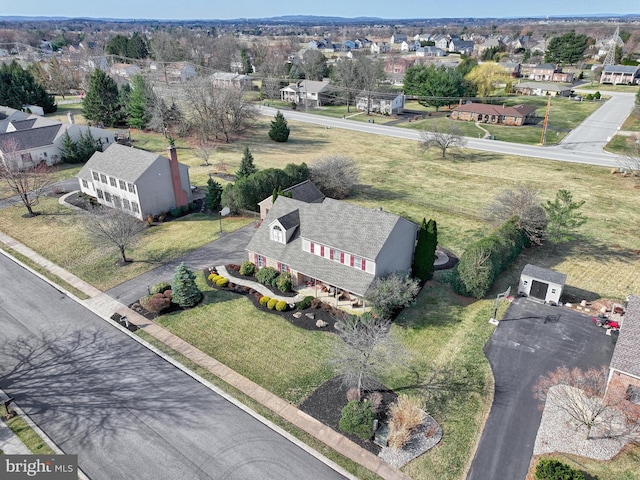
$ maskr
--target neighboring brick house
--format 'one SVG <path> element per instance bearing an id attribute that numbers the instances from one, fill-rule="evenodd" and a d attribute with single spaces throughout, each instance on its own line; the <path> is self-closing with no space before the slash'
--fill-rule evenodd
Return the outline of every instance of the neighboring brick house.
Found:
<path id="1" fill-rule="evenodd" d="M 509 75 L 514 78 L 518 78 L 522 76 L 521 69 L 521 64 L 517 62 L 513 62 L 507 61 L 509 62 L 500 62 L 499 65 L 502 66 Z"/>
<path id="2" fill-rule="evenodd" d="M 360 297 L 364 296 L 375 279 L 397 271 L 409 271 L 412 265 L 418 225 L 396 215 L 377 209 L 371 209 L 328 198 L 319 203 L 307 203 L 290 198 L 279 196 L 246 248 L 248 258 L 260 268 L 267 266 L 291 273 L 294 285 L 315 285 L 321 283 Z"/>
<path id="3" fill-rule="evenodd" d="M 74 124 L 72 115 L 69 124 L 65 123 L 7 107 L 0 106 L 0 158 L 3 154 L 2 149 L 12 143 L 16 145 L 16 154 L 20 156 L 23 165 L 37 164 L 44 161 L 48 166 L 61 162 L 62 146 L 66 132 L 74 142 L 79 140 L 81 134 L 86 136 L 89 131 L 96 142 L 100 143 L 105 147 L 115 142 L 113 132 L 104 129 Z"/>
<path id="4" fill-rule="evenodd" d="M 612 65 L 608 65 L 603 68 L 600 80 L 600 84 L 636 84 L 640 83 L 640 66 Z"/>
<path id="5" fill-rule="evenodd" d="M 400 114 L 404 112 L 404 94 L 391 93 L 373 92 L 369 94 L 365 92 L 361 92 L 356 98 L 356 108 L 360 110 L 377 113 L 385 115 Z"/>
<path id="6" fill-rule="evenodd" d="M 103 152 L 96 152 L 77 174 L 82 192 L 96 198 L 99 203 L 108 207 L 120 209 L 140 219 L 144 219 L 149 215 L 157 215 L 189 204 L 193 200 L 189 178 L 189 167 L 178 162 L 175 147 L 169 147 L 169 157 L 138 149 L 117 144 L 112 144 Z"/>
<path id="7" fill-rule="evenodd" d="M 308 203 L 319 203 L 324 200 L 325 196 L 309 179 L 305 181 L 283 190 L 283 194 L 288 197 L 292 198 L 296 200 Z M 258 203 L 260 210 L 260 219 L 263 221 L 273 204 L 272 196 L 267 198 Z"/>
<path id="8" fill-rule="evenodd" d="M 612 358 L 610 364 L 607 391 L 607 396 L 613 396 L 617 398 L 625 398 L 636 405 L 640 405 L 640 296 L 630 296 L 627 305 Z"/>
<path id="9" fill-rule="evenodd" d="M 543 96 L 555 96 L 568 97 L 571 95 L 572 91 L 571 87 L 561 85 L 552 83 L 538 82 L 523 82 L 517 84 L 513 87 L 516 94 L 524 95 Z"/>
<path id="10" fill-rule="evenodd" d="M 405 74 L 407 69 L 412 66 L 415 62 L 415 58 L 410 58 L 402 57 L 392 56 L 385 59 L 384 65 L 384 69 L 385 73 L 392 74 Z"/>
<path id="11" fill-rule="evenodd" d="M 532 122 L 535 116 L 535 107 L 527 105 L 506 106 L 502 106 L 474 103 L 469 103 L 460 105 L 453 109 L 451 114 L 451 118 L 456 120 L 480 122 L 516 126 L 520 126 Z"/>
<path id="12" fill-rule="evenodd" d="M 290 84 L 286 87 L 280 89 L 280 98 L 284 101 L 304 105 L 305 103 L 310 107 L 318 107 L 328 103 L 333 103 L 334 100 L 332 94 L 333 88 L 329 81 L 319 81 L 303 80 L 296 83 Z"/>
<path id="13" fill-rule="evenodd" d="M 540 64 L 532 68 L 529 78 L 536 81 L 544 81 L 566 83 L 571 83 L 574 79 L 574 73 L 566 73 L 562 71 L 562 67 L 549 63 L 543 63 L 545 64 Z"/>

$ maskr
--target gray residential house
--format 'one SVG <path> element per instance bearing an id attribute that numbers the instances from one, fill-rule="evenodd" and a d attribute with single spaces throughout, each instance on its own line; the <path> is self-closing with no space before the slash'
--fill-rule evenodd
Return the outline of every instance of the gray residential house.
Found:
<path id="1" fill-rule="evenodd" d="M 361 92 L 356 98 L 356 107 L 358 110 L 367 111 L 384 115 L 401 114 L 404 112 L 405 97 L 403 93 L 395 93 L 373 92 L 369 93 L 365 92 Z"/>
<path id="2" fill-rule="evenodd" d="M 318 107 L 329 103 L 333 103 L 334 100 L 332 96 L 333 88 L 330 81 L 320 81 L 302 80 L 280 89 L 280 96 L 281 100 L 309 107 Z"/>
<path id="3" fill-rule="evenodd" d="M 78 141 L 81 135 L 85 136 L 90 132 L 96 142 L 102 144 L 103 148 L 114 143 L 114 133 L 105 129 L 74 124 L 73 116 L 69 114 L 69 123 L 64 123 L 37 115 L 23 112 L 9 107 L 0 106 L 0 158 L 4 155 L 3 151 L 9 148 L 15 148 L 14 153 L 19 156 L 23 166 L 30 166 L 45 162 L 48 166 L 61 162 L 63 140 L 67 132 L 73 141 Z"/>
<path id="4" fill-rule="evenodd" d="M 77 174 L 82 192 L 96 198 L 101 205 L 120 209 L 140 219 L 144 219 L 150 215 L 158 215 L 189 204 L 192 200 L 188 166 L 178 162 L 175 147 L 169 147 L 167 157 L 142 150 L 113 143 L 103 152 L 96 152 Z"/>
<path id="5" fill-rule="evenodd" d="M 281 272 L 290 272 L 295 286 L 318 286 L 334 288 L 356 297 L 363 297 L 375 279 L 397 271 L 410 271 L 419 227 L 415 223 L 380 209 L 371 209 L 328 198 L 319 203 L 308 203 L 279 195 L 246 248 L 248 259 L 259 268 L 270 266 Z"/>
<path id="6" fill-rule="evenodd" d="M 564 85 L 544 82 L 521 82 L 513 86 L 515 93 L 521 95 L 544 96 L 552 96 L 569 97 L 572 92 L 572 88 Z"/>

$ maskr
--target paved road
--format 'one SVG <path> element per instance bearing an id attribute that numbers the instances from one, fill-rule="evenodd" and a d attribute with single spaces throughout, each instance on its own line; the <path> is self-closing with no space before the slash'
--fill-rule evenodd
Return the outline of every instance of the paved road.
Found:
<path id="1" fill-rule="evenodd" d="M 517 144 L 494 140 L 467 138 L 467 147 L 471 149 L 503 154 L 539 158 L 567 162 L 612 167 L 620 166 L 620 158 L 616 155 L 603 152 L 601 147 L 585 144 L 583 148 L 576 148 L 584 142 L 584 137 L 589 138 L 590 129 L 599 125 L 599 110 L 589 117 L 587 125 L 589 130 L 575 129 L 586 132 L 576 137 L 571 144 L 547 147 Z M 421 140 L 419 131 L 404 128 L 368 123 L 346 119 L 335 118 L 295 111 L 282 111 L 287 119 L 318 125 L 325 128 L 339 128 L 349 130 L 417 141 Z M 620 125 L 628 114 L 624 115 L 627 110 L 626 98 L 633 106 L 633 94 L 624 93 L 615 96 L 614 106 L 607 109 L 605 124 L 610 125 L 615 125 L 614 117 L 620 120 Z M 260 111 L 263 115 L 274 116 L 277 109 L 269 107 L 261 106 Z"/>
<path id="2" fill-rule="evenodd" d="M 495 379 L 494 401 L 468 476 L 467 480 L 524 480 L 528 469 L 542 412 L 538 409 L 539 403 L 533 397 L 532 388 L 539 376 L 561 366 L 585 368 L 598 367 L 609 364 L 614 346 L 604 330 L 595 326 L 589 316 L 561 308 L 542 305 L 525 298 L 515 300 L 498 326 L 485 348 Z M 561 315 L 557 323 L 545 322 L 547 315 Z"/>
<path id="3" fill-rule="evenodd" d="M 170 479 L 336 479 L 345 477 L 236 406 L 165 361 L 46 283 L 0 254 L 0 385 L 66 453 L 78 453 L 80 466 L 92 480 Z"/>
<path id="4" fill-rule="evenodd" d="M 171 262 L 160 265 L 156 268 L 106 291 L 108 295 L 126 305 L 129 305 L 148 293 L 146 288 L 162 281 L 170 282 L 177 266 L 183 262 L 195 272 L 210 266 L 225 265 L 229 263 L 239 264 L 248 259 L 247 254 L 244 249 L 256 231 L 253 223 L 243 228 L 230 233 Z"/>

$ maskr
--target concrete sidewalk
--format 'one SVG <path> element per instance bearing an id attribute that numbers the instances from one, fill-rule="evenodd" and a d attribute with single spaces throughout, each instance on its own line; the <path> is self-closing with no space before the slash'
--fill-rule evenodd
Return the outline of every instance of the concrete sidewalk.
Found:
<path id="1" fill-rule="evenodd" d="M 293 425 L 319 440 L 344 456 L 370 470 L 386 480 L 410 480 L 408 477 L 376 456 L 292 405 L 184 341 L 156 323 L 145 318 L 110 296 L 98 290 L 69 272 L 52 263 L 24 245 L 0 232 L 0 241 L 86 294 L 89 298 L 83 301 L 66 291 L 67 295 L 85 306 L 109 322 L 111 317 L 115 313 L 126 315 L 129 321 L 169 347 L 193 361 L 229 384 L 263 405 Z M 8 253 L 1 252 L 12 258 Z M 56 285 L 57 289 L 64 290 Z"/>

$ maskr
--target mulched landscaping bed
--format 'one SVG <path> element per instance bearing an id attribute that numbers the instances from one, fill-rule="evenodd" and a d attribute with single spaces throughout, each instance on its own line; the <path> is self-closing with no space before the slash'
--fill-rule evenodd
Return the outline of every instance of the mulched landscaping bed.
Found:
<path id="1" fill-rule="evenodd" d="M 329 305 L 320 303 L 318 308 L 311 307 L 303 310 L 299 310 L 295 308 L 282 312 L 271 310 L 259 303 L 259 299 L 262 294 L 249 287 L 234 284 L 231 278 L 227 287 L 219 288 L 207 278 L 213 269 L 205 268 L 203 272 L 209 286 L 215 289 L 229 291 L 238 294 L 247 296 L 258 310 L 272 314 L 279 315 L 297 327 L 312 331 L 322 331 L 336 333 L 335 324 L 338 320 L 348 315 L 346 312 L 335 308 Z M 316 325 L 318 319 L 326 322 L 328 326 L 320 327 Z M 294 315 L 298 312 L 303 314 L 297 318 Z M 246 278 L 255 281 L 254 277 L 244 277 Z M 313 314 L 313 318 L 309 318 L 308 314 Z M 277 291 L 274 293 L 281 294 L 281 292 Z"/>
<path id="2" fill-rule="evenodd" d="M 371 440 L 363 440 L 356 436 L 351 434 L 347 434 L 339 430 L 339 423 L 341 416 L 342 408 L 348 403 L 347 396 L 348 387 L 344 385 L 342 377 L 338 376 L 331 379 L 318 387 L 310 396 L 306 398 L 298 408 L 338 432 L 344 435 L 355 443 L 369 451 L 377 455 L 381 451 L 381 447 L 377 445 Z M 385 422 L 387 419 L 387 412 L 388 408 L 397 398 L 397 394 L 378 383 L 373 389 L 365 393 L 364 399 L 369 392 L 377 391 L 382 394 L 383 400 L 377 417 L 380 422 Z"/>

